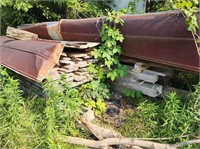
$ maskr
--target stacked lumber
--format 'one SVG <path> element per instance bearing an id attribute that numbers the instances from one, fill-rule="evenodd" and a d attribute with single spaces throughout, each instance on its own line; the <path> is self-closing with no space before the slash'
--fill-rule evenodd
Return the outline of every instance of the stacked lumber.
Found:
<path id="1" fill-rule="evenodd" d="M 75 87 L 87 82 L 91 81 L 92 77 L 93 78 L 91 74 L 88 73 L 87 68 L 88 67 L 90 63 L 97 63 L 97 59 L 96 61 L 91 54 L 91 51 L 77 49 L 69 50 L 65 49 L 61 55 L 59 62 L 48 74 L 54 81 L 59 80 L 61 79 L 61 75 L 64 74 L 66 75 L 67 82 L 69 82 L 70 87 Z"/>
<path id="2" fill-rule="evenodd" d="M 97 59 L 96 61 L 91 54 L 92 49 L 100 44 L 96 42 L 71 41 L 55 41 L 62 44 L 64 49 L 60 56 L 58 64 L 52 69 L 50 71 L 47 67 L 48 71 L 48 76 L 56 82 L 60 83 L 59 82 L 61 79 L 62 74 L 66 74 L 66 82 L 69 83 L 69 87 L 75 87 L 87 82 L 91 81 L 93 77 L 92 75 L 88 73 L 87 68 L 88 67 L 90 63 L 97 63 Z M 11 27 L 7 27 L 6 34 L 7 37 L 10 37 L 19 40 L 38 40 L 42 41 L 44 39 L 38 39 L 38 35 L 30 32 L 19 29 L 18 29 Z M 19 78 L 22 80 L 22 83 L 25 88 L 24 89 L 28 88 L 31 86 L 36 92 L 41 90 L 41 83 L 43 82 L 38 82 L 35 80 L 30 80 L 29 76 L 23 73 L 24 77 Z M 52 50 L 48 50 L 51 52 L 55 52 L 55 53 L 50 53 L 53 55 L 57 53 Z M 51 40 L 48 40 L 48 42 L 51 42 Z M 54 41 L 52 39 L 52 42 L 56 42 Z M 45 62 L 45 66 L 47 65 Z M 45 75 L 43 76 L 46 76 L 46 72 Z M 32 67 L 34 66 L 29 66 Z"/>

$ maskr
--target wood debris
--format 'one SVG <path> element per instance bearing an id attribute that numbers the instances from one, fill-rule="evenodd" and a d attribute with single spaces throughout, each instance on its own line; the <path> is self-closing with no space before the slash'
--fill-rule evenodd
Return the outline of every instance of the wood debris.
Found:
<path id="1" fill-rule="evenodd" d="M 81 49 L 73 49 L 73 51 L 72 51 L 65 49 L 61 55 L 60 59 L 59 60 L 59 64 L 54 67 L 48 74 L 53 80 L 58 80 L 60 79 L 62 74 L 68 75 L 67 76 L 67 81 L 69 82 L 70 86 L 71 87 L 75 87 L 87 82 L 91 81 L 92 77 L 93 78 L 91 74 L 88 73 L 87 68 L 88 67 L 90 63 L 95 63 L 99 62 L 92 57 L 94 56 L 91 56 L 91 49 L 89 52 L 86 48 L 85 50 Z"/>
<path id="2" fill-rule="evenodd" d="M 11 27 L 7 27 L 6 34 L 7 37 L 9 37 L 20 40 L 27 40 L 34 39 L 38 39 L 38 35 L 30 32 L 19 29 L 18 29 Z"/>

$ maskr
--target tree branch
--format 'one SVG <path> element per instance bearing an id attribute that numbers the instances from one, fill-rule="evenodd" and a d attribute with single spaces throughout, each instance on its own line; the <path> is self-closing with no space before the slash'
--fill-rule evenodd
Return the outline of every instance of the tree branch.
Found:
<path id="1" fill-rule="evenodd" d="M 71 143 L 73 144 L 86 146 L 94 148 L 102 148 L 106 146 L 115 145 L 126 145 L 137 146 L 152 149 L 174 149 L 176 148 L 168 144 L 164 144 L 153 142 L 147 141 L 143 141 L 132 138 L 109 138 L 102 140 L 98 141 L 85 139 L 81 138 L 66 136 L 62 136 L 62 138 L 61 138 L 63 142 Z"/>
<path id="2" fill-rule="evenodd" d="M 200 144 L 200 139 L 196 139 L 198 140 L 191 140 L 183 142 L 177 143 L 173 145 L 170 145 L 175 148 L 180 147 L 191 144 Z"/>

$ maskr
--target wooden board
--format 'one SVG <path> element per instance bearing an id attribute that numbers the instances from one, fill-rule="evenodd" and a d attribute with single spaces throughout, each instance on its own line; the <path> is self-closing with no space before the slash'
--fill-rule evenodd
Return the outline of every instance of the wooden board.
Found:
<path id="1" fill-rule="evenodd" d="M 11 27 L 7 27 L 6 34 L 7 37 L 9 37 L 20 40 L 27 40 L 34 39 L 38 39 L 38 35 L 30 32 L 19 29 L 18 29 Z"/>

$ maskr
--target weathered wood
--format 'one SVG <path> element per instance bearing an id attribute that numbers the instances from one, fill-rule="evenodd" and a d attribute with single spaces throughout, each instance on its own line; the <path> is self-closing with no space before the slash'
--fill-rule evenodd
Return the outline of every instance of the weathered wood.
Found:
<path id="1" fill-rule="evenodd" d="M 68 70 L 68 73 L 70 71 L 71 73 L 71 69 L 73 71 L 78 70 L 78 66 L 74 64 L 75 65 L 63 65 L 59 68 L 62 68 Z"/>
<path id="2" fill-rule="evenodd" d="M 74 75 L 74 80 L 78 82 L 82 81 L 88 78 L 85 76 L 80 76 Z"/>
<path id="3" fill-rule="evenodd" d="M 159 77 L 158 75 L 147 72 L 136 73 L 130 70 L 128 70 L 128 76 L 125 78 L 130 79 L 135 78 L 139 80 L 142 80 L 148 82 L 154 83 L 158 81 Z"/>
<path id="4" fill-rule="evenodd" d="M 87 72 L 87 68 L 81 68 L 76 71 L 78 72 Z"/>
<path id="5" fill-rule="evenodd" d="M 104 128 L 92 123 L 87 121 L 83 119 L 81 119 L 81 121 L 90 131 L 91 132 L 93 133 L 98 140 L 102 140 L 108 138 L 121 138 L 122 136 L 121 134 L 116 132 L 116 131 Z"/>
<path id="6" fill-rule="evenodd" d="M 92 64 L 99 62 L 98 61 L 97 59 L 87 59 L 88 64 L 89 63 L 93 63 Z"/>
<path id="7" fill-rule="evenodd" d="M 85 59 L 90 59 L 94 57 L 90 55 L 89 55 L 86 56 L 82 58 Z"/>
<path id="8" fill-rule="evenodd" d="M 90 65 L 85 61 L 81 61 L 77 63 L 77 66 L 80 68 L 86 67 Z"/>
<path id="9" fill-rule="evenodd" d="M 73 71 L 62 68 L 58 68 L 58 71 L 65 73 L 68 73 L 74 71 L 72 70 Z"/>
<path id="10" fill-rule="evenodd" d="M 66 57 L 67 57 L 67 55 L 64 51 L 63 53 L 62 51 L 61 56 Z"/>
<path id="11" fill-rule="evenodd" d="M 78 62 L 76 61 L 82 61 L 84 59 L 80 58 L 72 58 L 72 61 Z"/>
<path id="12" fill-rule="evenodd" d="M 62 136 L 61 138 L 63 142 L 86 146 L 93 148 L 103 148 L 107 146 L 116 145 L 128 145 L 137 146 L 150 149 L 176 149 L 176 148 L 168 144 L 163 144 L 155 142 L 139 140 L 134 138 L 109 138 L 98 141 L 86 139 L 76 137 L 66 136 Z"/>
<path id="13" fill-rule="evenodd" d="M 81 72 L 77 71 L 73 73 L 79 76 L 83 76 L 89 73 L 87 72 Z"/>
<path id="14" fill-rule="evenodd" d="M 70 86 L 71 88 L 75 87 L 80 86 L 80 85 L 85 83 L 91 81 L 91 79 L 86 79 L 80 82 L 70 82 Z"/>
<path id="15" fill-rule="evenodd" d="M 63 59 L 64 60 L 59 60 L 60 63 L 68 65 L 72 65 L 76 63 L 74 62 L 69 60 Z"/>
<path id="16" fill-rule="evenodd" d="M 111 89 L 115 90 L 121 93 L 125 93 L 124 92 L 126 88 L 134 90 L 138 90 L 142 92 L 142 93 L 151 97 L 156 97 L 162 94 L 162 85 L 156 84 L 154 84 L 147 82 L 136 80 L 134 81 L 136 82 L 129 82 L 121 80 L 117 80 L 113 82 L 110 82 L 111 86 Z"/>
<path id="17" fill-rule="evenodd" d="M 7 27 L 6 34 L 7 37 L 9 37 L 20 40 L 27 40 L 34 39 L 38 39 L 38 35 L 30 32 L 19 29 L 18 29 L 11 27 Z"/>
<path id="18" fill-rule="evenodd" d="M 86 42 L 72 41 L 63 41 L 61 42 L 65 45 L 64 46 L 69 48 L 84 49 L 91 48 L 99 45 L 99 43 L 95 42 Z"/>
<path id="19" fill-rule="evenodd" d="M 72 58 L 77 58 L 84 57 L 88 56 L 87 53 L 80 53 L 70 52 L 69 51 L 68 56 Z"/>
<path id="20" fill-rule="evenodd" d="M 140 73 L 144 70 L 148 68 L 149 66 L 143 63 L 135 63 L 134 66 L 135 67 L 131 70 L 136 73 Z"/>

